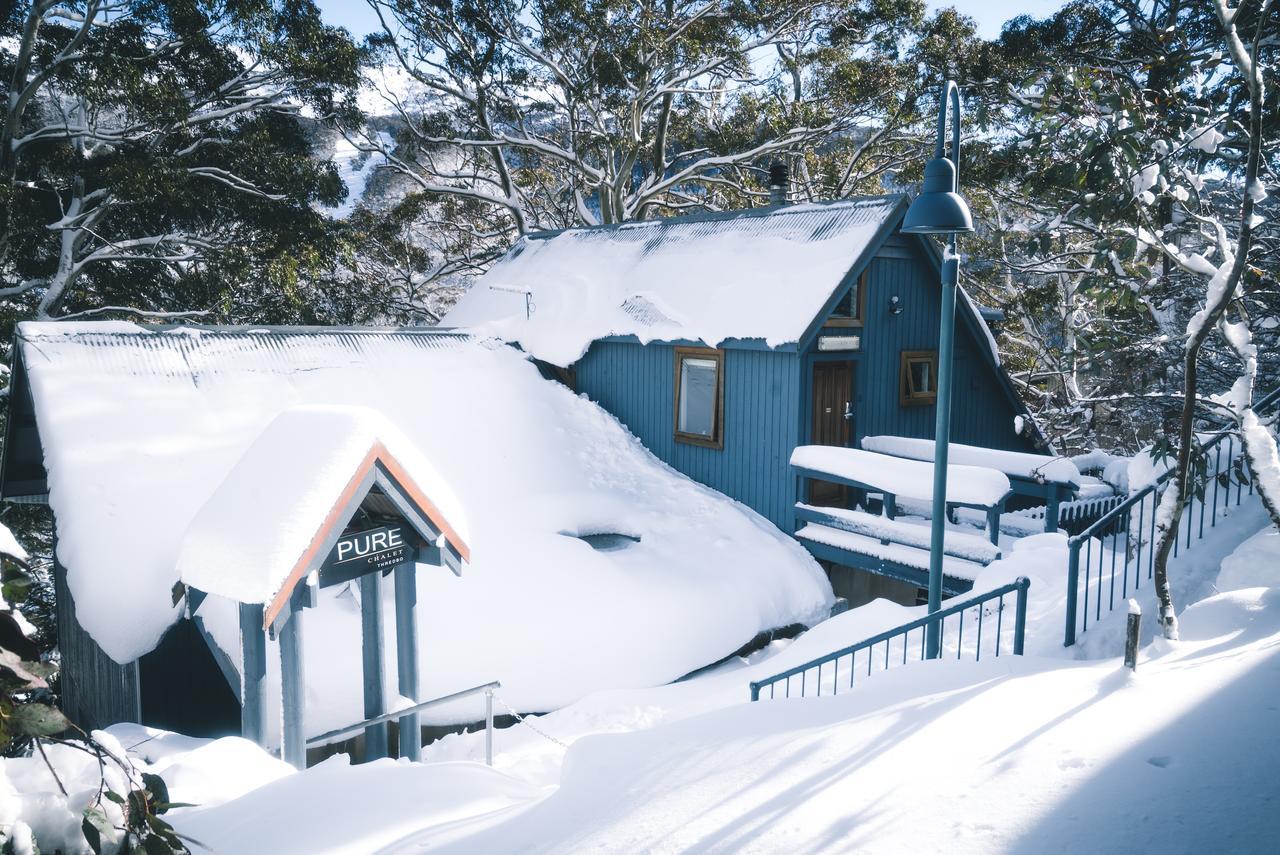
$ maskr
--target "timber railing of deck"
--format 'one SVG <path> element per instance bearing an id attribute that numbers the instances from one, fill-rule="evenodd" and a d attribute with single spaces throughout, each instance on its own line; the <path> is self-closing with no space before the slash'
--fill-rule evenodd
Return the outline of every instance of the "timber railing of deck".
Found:
<path id="1" fill-rule="evenodd" d="M 1011 595 L 1015 597 L 1010 653 L 1022 656 L 1025 634 L 1027 592 L 1031 582 L 1023 576 L 1013 582 L 953 604 L 913 621 L 885 631 L 845 648 L 750 684 L 751 701 L 758 701 L 767 689 L 767 698 L 820 696 L 824 693 L 824 670 L 830 681 L 825 694 L 835 694 L 855 687 L 860 677 L 864 679 L 877 671 L 925 658 L 925 640 L 928 625 L 937 624 L 945 658 L 962 659 L 968 652 L 976 662 L 983 655 L 984 618 L 987 622 L 987 650 L 996 657 L 1002 654 L 1002 639 L 1010 621 L 1005 621 L 1006 597 Z M 946 620 L 957 617 L 954 650 L 946 639 Z M 966 612 L 975 612 L 968 621 L 973 627 L 970 646 L 966 647 L 964 640 Z M 918 652 L 911 634 L 917 631 L 921 637 Z M 995 623 L 994 632 L 989 627 L 993 619 Z"/>
<path id="2" fill-rule="evenodd" d="M 1064 646 L 1073 646 L 1079 635 L 1118 606 L 1125 607 L 1131 591 L 1136 591 L 1153 578 L 1156 535 L 1156 512 L 1165 488 L 1169 485 L 1177 469 L 1171 468 L 1068 540 L 1067 592 Z M 1197 453 L 1203 463 L 1195 489 L 1187 496 L 1173 546 L 1174 557 L 1205 537 L 1206 521 L 1210 530 L 1216 526 L 1219 516 L 1254 493 L 1254 478 L 1247 469 L 1240 438 L 1233 428 L 1218 432 L 1198 446 Z M 1280 386 L 1260 399 L 1253 409 L 1261 416 L 1280 408 Z"/>

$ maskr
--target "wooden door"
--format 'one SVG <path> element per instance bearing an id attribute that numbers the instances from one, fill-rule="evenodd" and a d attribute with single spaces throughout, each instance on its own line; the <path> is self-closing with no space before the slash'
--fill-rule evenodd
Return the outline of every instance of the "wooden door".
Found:
<path id="1" fill-rule="evenodd" d="M 853 413 L 854 389 L 854 362 L 847 361 L 819 361 L 814 363 L 812 379 L 812 424 L 810 442 L 817 445 L 850 446 L 854 435 Z M 809 503 L 814 505 L 845 506 L 848 500 L 848 489 L 841 485 L 811 480 L 809 486 Z"/>

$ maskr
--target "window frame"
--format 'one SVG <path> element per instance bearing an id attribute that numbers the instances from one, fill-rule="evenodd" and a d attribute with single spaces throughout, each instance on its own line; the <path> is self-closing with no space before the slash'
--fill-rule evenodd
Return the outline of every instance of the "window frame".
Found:
<path id="1" fill-rule="evenodd" d="M 837 317 L 829 315 L 822 326 L 826 327 L 849 328 L 860 328 L 864 326 L 865 320 L 867 285 L 868 276 L 866 269 L 859 274 L 855 284 L 857 300 L 852 301 L 855 314 L 853 317 Z"/>
<path id="2" fill-rule="evenodd" d="M 679 346 L 673 349 L 674 376 L 673 421 L 673 435 L 677 442 L 715 449 L 723 449 L 724 443 L 724 353 L 723 349 Z M 682 369 L 683 363 L 686 358 L 709 359 L 716 363 L 716 377 L 712 435 L 708 437 L 701 434 L 691 433 L 680 430 L 680 399 L 682 388 Z"/>
<path id="3" fill-rule="evenodd" d="M 915 406 L 928 406 L 935 405 L 937 400 L 938 355 L 936 350 L 913 350 L 900 352 L 900 378 L 899 382 L 900 406 L 906 407 Z M 910 369 L 911 363 L 925 361 L 929 363 L 934 381 L 934 387 L 932 391 L 925 393 L 912 392 L 912 377 Z"/>

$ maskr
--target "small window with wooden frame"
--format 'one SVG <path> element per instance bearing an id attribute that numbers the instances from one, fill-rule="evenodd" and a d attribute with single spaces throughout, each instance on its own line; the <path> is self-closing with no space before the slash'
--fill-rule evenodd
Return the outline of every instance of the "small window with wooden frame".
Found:
<path id="1" fill-rule="evenodd" d="M 867 273 L 863 271 L 852 285 L 844 294 L 824 322 L 825 327 L 862 327 L 865 314 Z"/>
<path id="2" fill-rule="evenodd" d="M 937 395 L 937 351 L 902 351 L 901 355 L 900 368 L 900 406 L 924 406 L 936 404 Z"/>
<path id="3" fill-rule="evenodd" d="M 674 437 L 677 441 L 719 449 L 723 447 L 724 377 L 724 351 L 708 348 L 676 347 L 674 351 L 675 359 L 675 394 Z"/>

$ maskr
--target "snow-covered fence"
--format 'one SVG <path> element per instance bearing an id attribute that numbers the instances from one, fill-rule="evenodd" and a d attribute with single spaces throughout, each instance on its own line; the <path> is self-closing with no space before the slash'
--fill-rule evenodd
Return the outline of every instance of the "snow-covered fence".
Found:
<path id="1" fill-rule="evenodd" d="M 936 624 L 944 657 L 960 659 L 969 653 L 976 662 L 985 650 L 998 657 L 1007 648 L 1013 655 L 1023 655 L 1027 594 L 1031 582 L 1024 576 L 1015 581 L 962 601 L 819 658 L 750 684 L 751 701 L 759 701 L 765 689 L 772 700 L 780 690 L 785 698 L 813 695 L 836 694 L 843 688 L 852 690 L 861 674 L 865 677 L 895 665 L 926 659 L 925 639 L 930 626 Z M 1005 620 L 1006 596 L 1015 597 L 1013 621 Z M 947 619 L 954 617 L 956 632 L 950 639 L 946 636 Z M 971 625 L 970 642 L 965 641 L 965 624 Z M 983 644 L 984 619 L 987 623 L 987 644 Z M 912 635 L 919 631 L 918 650 Z M 1011 635 L 1008 649 L 1003 639 Z M 992 619 L 996 622 L 993 630 L 989 625 Z"/>
<path id="2" fill-rule="evenodd" d="M 1156 512 L 1163 491 L 1173 478 L 1174 468 L 1169 468 L 1147 485 L 1133 493 L 1068 541 L 1067 593 L 1064 646 L 1073 646 L 1078 636 L 1117 607 L 1126 605 L 1130 593 L 1153 578 Z M 1254 494 L 1254 480 L 1243 457 L 1241 440 L 1234 430 L 1223 430 L 1202 443 L 1197 454 L 1201 464 L 1196 487 L 1187 497 L 1172 550 L 1175 557 L 1204 537 L 1205 530 L 1215 528 L 1220 515 Z M 1280 386 L 1259 400 L 1254 410 L 1261 413 L 1280 409 Z"/>
<path id="3" fill-rule="evenodd" d="M 1125 500 L 1124 496 L 1113 495 L 1094 497 L 1064 502 L 1059 507 L 1058 521 L 1060 529 L 1071 535 L 1080 533 L 1115 508 Z M 1036 520 L 1044 520 L 1047 510 L 1046 505 L 1016 512 L 1016 516 Z"/>

